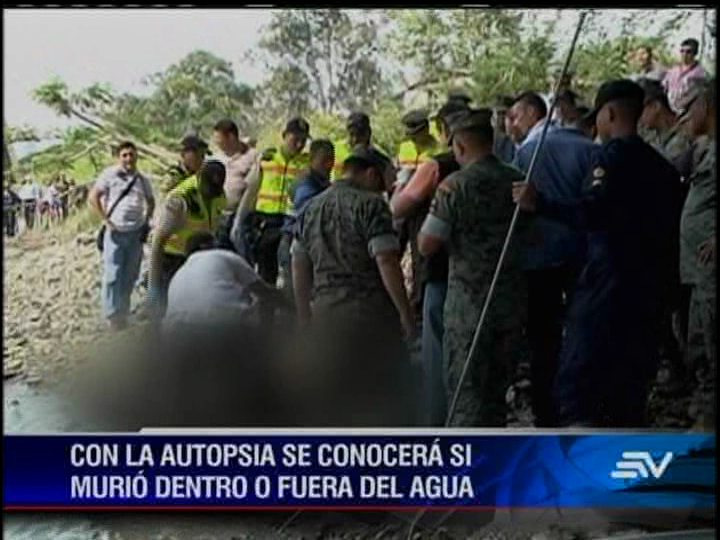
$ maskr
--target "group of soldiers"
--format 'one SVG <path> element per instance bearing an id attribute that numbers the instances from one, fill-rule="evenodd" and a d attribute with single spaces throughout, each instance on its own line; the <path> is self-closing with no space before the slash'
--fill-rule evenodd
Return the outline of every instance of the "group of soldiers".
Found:
<path id="1" fill-rule="evenodd" d="M 182 140 L 183 177 L 169 192 L 152 235 L 148 285 L 149 299 L 159 317 L 164 312 L 169 282 L 185 261 L 194 235 L 214 232 L 218 246 L 237 252 L 268 285 L 284 290 L 306 335 L 315 337 L 315 356 L 346 371 L 343 379 L 361 386 L 381 416 L 365 418 L 370 423 L 482 426 L 505 426 L 507 412 L 505 393 L 521 362 L 535 362 L 533 406 L 538 425 L 642 427 L 649 387 L 662 349 L 690 385 L 700 364 L 714 372 L 715 352 L 715 82 L 696 86 L 680 117 L 670 110 L 663 89 L 651 81 L 615 80 L 601 86 L 592 108 L 579 108 L 571 91 L 556 96 L 559 115 L 549 118 L 544 98 L 532 92 L 501 98 L 493 108 L 474 108 L 466 95 L 454 93 L 433 116 L 414 110 L 402 118 L 407 137 L 392 159 L 373 143 L 370 117 L 360 111 L 348 115 L 345 140 L 311 139 L 309 123 L 300 117 L 287 121 L 279 147 L 256 152 L 231 120 L 220 120 L 213 131 L 221 159 L 208 158 L 208 144 L 195 135 Z M 552 313 L 535 312 L 528 329 L 528 272 L 523 262 L 529 251 L 544 246 L 540 221 L 564 227 L 581 245 Z M 555 154 L 578 154 L 577 163 L 559 163 L 583 178 L 561 195 L 545 189 L 537 172 L 524 182 L 532 153 L 546 129 L 548 150 L 539 149 L 537 169 L 550 175 Z M 417 337 L 422 330 L 422 380 L 410 379 L 408 343 Z M 504 256 L 479 336 L 474 335 L 502 252 Z M 411 255 L 411 287 L 407 290 L 401 262 L 407 250 Z M 536 326 L 544 316 L 558 327 L 544 335 Z M 517 204 L 520 209 L 512 236 L 507 235 Z M 467 358 L 476 337 L 474 357 Z M 572 148 L 561 137 L 572 137 Z"/>

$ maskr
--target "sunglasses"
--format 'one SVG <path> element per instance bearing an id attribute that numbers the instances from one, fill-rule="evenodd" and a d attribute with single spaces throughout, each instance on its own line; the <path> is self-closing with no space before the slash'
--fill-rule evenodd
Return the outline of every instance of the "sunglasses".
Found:
<path id="1" fill-rule="evenodd" d="M 681 54 L 694 54 L 694 50 L 693 49 L 689 49 L 681 48 L 680 51 Z"/>

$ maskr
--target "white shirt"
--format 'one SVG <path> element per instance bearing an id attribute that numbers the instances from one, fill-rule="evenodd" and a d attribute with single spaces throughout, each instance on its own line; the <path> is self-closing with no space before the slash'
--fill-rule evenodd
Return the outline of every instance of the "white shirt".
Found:
<path id="1" fill-rule="evenodd" d="M 152 186 L 145 176 L 138 172 L 126 173 L 118 165 L 106 168 L 101 174 L 95 185 L 100 195 L 104 197 L 105 212 L 109 211 L 113 204 L 118 199 L 134 176 L 138 176 L 130 191 L 117 205 L 114 209 L 110 219 L 118 231 L 125 232 L 137 230 L 145 223 L 149 200 L 153 200 Z"/>
<path id="2" fill-rule="evenodd" d="M 261 279 L 242 257 L 231 251 L 222 249 L 211 249 L 197 252 L 191 255 L 175 274 L 170 282 L 168 294 L 168 304 L 163 326 L 171 326 L 177 323 L 197 323 L 228 322 L 252 324 L 257 321 L 257 300 L 247 291 L 250 286 Z"/>

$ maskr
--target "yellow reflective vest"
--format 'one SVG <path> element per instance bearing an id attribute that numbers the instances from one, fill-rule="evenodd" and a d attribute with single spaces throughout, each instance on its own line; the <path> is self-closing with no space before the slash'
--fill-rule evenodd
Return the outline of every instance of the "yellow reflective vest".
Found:
<path id="1" fill-rule="evenodd" d="M 434 142 L 432 146 L 419 153 L 414 142 L 409 140 L 404 142 L 400 145 L 397 158 L 398 162 L 398 166 L 402 169 L 416 169 L 420 164 L 431 160 L 434 155 L 438 152 L 438 143 L 436 139 L 433 139 Z"/>
<path id="2" fill-rule="evenodd" d="M 299 174 L 309 167 L 309 155 L 305 153 L 300 153 L 286 161 L 281 151 L 276 150 L 263 156 L 260 163 L 262 174 L 260 189 L 257 196 L 256 211 L 268 214 L 279 214 L 292 215 L 294 211 L 292 196 Z"/>
<path id="3" fill-rule="evenodd" d="M 331 182 L 341 178 L 345 160 L 351 155 L 352 150 L 348 141 L 344 140 L 334 144 L 334 164 L 330 178 Z"/>
<path id="4" fill-rule="evenodd" d="M 198 179 L 196 175 L 192 175 L 178 185 L 168 194 L 168 198 L 173 197 L 184 199 L 186 206 L 186 219 L 182 228 L 171 236 L 165 246 L 164 251 L 171 254 L 186 255 L 186 244 L 189 238 L 194 234 L 201 231 L 213 233 L 220 222 L 220 218 L 227 203 L 225 196 L 223 195 L 212 200 L 207 208 L 198 188 Z"/>

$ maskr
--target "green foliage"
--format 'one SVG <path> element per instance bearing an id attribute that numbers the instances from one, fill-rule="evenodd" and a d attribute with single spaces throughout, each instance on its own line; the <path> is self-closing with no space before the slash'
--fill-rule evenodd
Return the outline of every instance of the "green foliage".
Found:
<path id="1" fill-rule="evenodd" d="M 369 15 L 362 13 L 350 15 L 346 10 L 330 9 L 303 9 L 299 10 L 284 10 L 274 13 L 271 22 L 263 30 L 264 34 L 259 44 L 260 58 L 271 75 L 262 86 L 262 92 L 266 97 L 264 109 L 280 109 L 306 115 L 309 108 L 316 108 L 326 113 L 345 112 L 355 109 L 372 109 L 377 100 L 382 84 L 382 75 L 377 64 L 378 54 L 377 24 Z"/>

